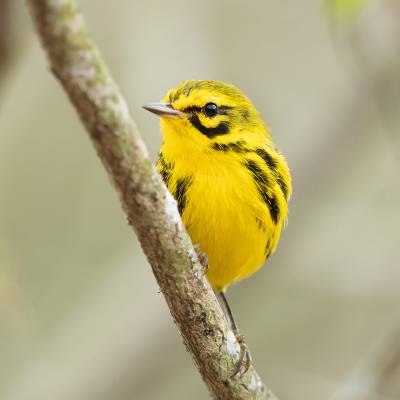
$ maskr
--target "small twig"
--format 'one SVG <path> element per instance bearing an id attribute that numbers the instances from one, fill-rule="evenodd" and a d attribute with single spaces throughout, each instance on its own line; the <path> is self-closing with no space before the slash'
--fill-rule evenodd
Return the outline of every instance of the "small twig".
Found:
<path id="1" fill-rule="evenodd" d="M 232 377 L 238 361 L 240 348 L 222 313 L 221 309 L 196 257 L 193 247 L 180 219 L 175 202 L 162 183 L 149 158 L 147 150 L 129 113 L 125 102 L 110 75 L 94 44 L 88 35 L 76 2 L 72 0 L 27 0 L 36 28 L 48 57 L 51 69 L 62 85 L 79 115 L 118 193 L 129 222 L 134 229 L 149 260 L 156 278 L 186 345 L 214 399 L 277 399 L 271 392 L 267 390 L 253 367 L 244 375 L 236 378 Z"/>

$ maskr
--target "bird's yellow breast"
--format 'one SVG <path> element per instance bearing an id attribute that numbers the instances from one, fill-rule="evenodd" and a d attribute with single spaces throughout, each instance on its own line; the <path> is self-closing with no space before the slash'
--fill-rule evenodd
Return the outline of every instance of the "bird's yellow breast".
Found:
<path id="1" fill-rule="evenodd" d="M 242 154 L 231 151 L 208 150 L 191 158 L 181 157 L 165 143 L 160 152 L 160 159 L 157 165 L 169 189 L 177 200 L 184 224 L 194 244 L 199 244 L 202 251 L 207 254 L 209 263 L 207 276 L 212 286 L 219 290 L 223 290 L 232 283 L 250 275 L 263 265 L 264 261 L 275 249 L 287 211 L 286 199 L 279 186 L 273 182 L 272 175 L 263 164 L 264 162 L 255 150 Z M 280 210 L 275 222 L 267 203 L 263 199 L 255 181 L 253 172 L 245 166 L 246 162 L 254 163 L 270 180 L 270 185 L 277 185 L 271 189 L 271 197 L 273 190 L 279 195 L 274 195 L 275 206 Z"/>

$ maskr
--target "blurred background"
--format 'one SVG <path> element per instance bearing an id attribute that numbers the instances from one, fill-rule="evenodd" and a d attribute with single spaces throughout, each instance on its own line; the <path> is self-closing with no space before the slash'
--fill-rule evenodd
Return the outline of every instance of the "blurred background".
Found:
<path id="1" fill-rule="evenodd" d="M 288 226 L 272 259 L 257 275 L 231 288 L 228 295 L 242 331 L 251 349 L 256 368 L 280 399 L 313 400 L 400 399 L 400 268 L 399 261 L 400 133 L 400 4 L 398 0 L 310 0 L 299 2 L 286 0 L 220 1 L 169 0 L 130 1 L 80 0 L 89 27 L 127 101 L 154 159 L 161 141 L 157 119 L 140 108 L 142 104 L 160 99 L 168 89 L 185 79 L 217 79 L 237 85 L 252 99 L 272 130 L 276 144 L 286 156 L 293 173 L 294 187 Z M 142 251 L 123 214 L 116 195 L 86 135 L 64 93 L 50 73 L 22 1 L 0 0 L 0 400 L 56 400 L 206 399 L 209 395 L 182 343 Z"/>

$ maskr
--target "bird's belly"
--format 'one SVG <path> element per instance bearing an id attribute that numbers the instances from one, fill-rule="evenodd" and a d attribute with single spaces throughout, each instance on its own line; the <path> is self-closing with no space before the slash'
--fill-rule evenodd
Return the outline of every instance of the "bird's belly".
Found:
<path id="1" fill-rule="evenodd" d="M 199 244 L 202 252 L 207 253 L 209 264 L 207 276 L 212 286 L 219 290 L 223 290 L 232 283 L 250 275 L 263 265 L 265 258 L 266 245 L 273 233 L 271 226 L 266 226 L 268 219 L 261 221 L 257 209 L 263 207 L 256 193 L 253 193 L 251 189 L 239 190 L 236 184 L 219 186 L 215 181 L 213 185 L 204 185 L 193 183 L 190 189 L 190 199 L 183 213 L 183 221 L 194 244 Z"/>

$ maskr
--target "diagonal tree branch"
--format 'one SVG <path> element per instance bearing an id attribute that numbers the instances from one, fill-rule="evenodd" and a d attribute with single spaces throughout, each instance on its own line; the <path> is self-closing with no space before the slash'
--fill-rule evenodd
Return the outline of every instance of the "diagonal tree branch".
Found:
<path id="1" fill-rule="evenodd" d="M 10 0 L 0 0 L 0 80 L 2 80 L 7 68 L 10 61 L 10 56 L 11 50 L 9 42 L 10 42 L 10 25 L 11 4 Z"/>
<path id="2" fill-rule="evenodd" d="M 240 348 L 224 317 L 220 307 L 198 261 L 189 238 L 181 222 L 175 202 L 162 183 L 149 158 L 147 150 L 129 113 L 127 106 L 96 48 L 86 31 L 84 21 L 74 0 L 27 0 L 34 23 L 48 57 L 51 69 L 64 88 L 87 130 L 101 160 L 120 197 L 121 203 L 130 224 L 136 233 L 146 254 L 175 321 L 202 377 L 215 399 L 277 399 L 264 385 L 252 366 L 246 374 L 232 378 L 239 358 Z"/>

